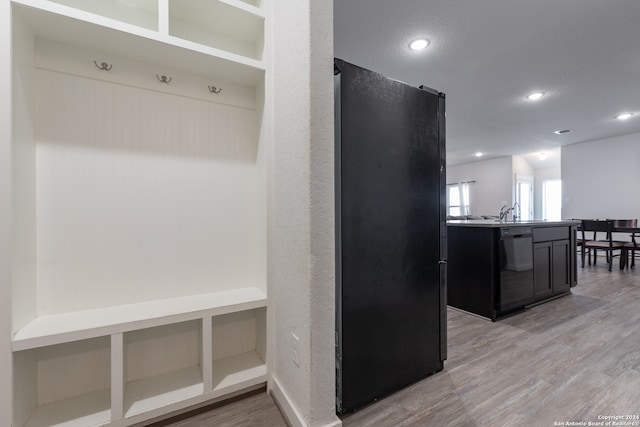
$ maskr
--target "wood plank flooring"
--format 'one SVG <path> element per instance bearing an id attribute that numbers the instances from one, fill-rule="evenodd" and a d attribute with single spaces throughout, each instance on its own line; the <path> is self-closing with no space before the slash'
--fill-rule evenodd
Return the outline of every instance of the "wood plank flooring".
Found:
<path id="1" fill-rule="evenodd" d="M 270 395 L 269 396 L 264 388 L 259 390 L 185 414 L 153 424 L 152 427 L 244 427 L 248 426 L 273 427 L 286 427 L 287 423 Z"/>
<path id="2" fill-rule="evenodd" d="M 598 415 L 640 415 L 640 266 L 633 270 L 609 272 L 603 258 L 594 266 L 578 267 L 578 285 L 570 295 L 530 309 L 525 312 L 494 323 L 449 309 L 448 316 L 448 358 L 443 371 L 343 418 L 343 426 L 441 426 L 472 427 L 517 426 L 545 427 L 570 422 L 598 422 Z M 286 426 L 270 396 L 263 393 L 250 398 L 255 400 L 239 401 L 173 424 L 162 424 L 177 427 L 206 426 Z M 256 416 L 264 410 L 265 417 Z"/>

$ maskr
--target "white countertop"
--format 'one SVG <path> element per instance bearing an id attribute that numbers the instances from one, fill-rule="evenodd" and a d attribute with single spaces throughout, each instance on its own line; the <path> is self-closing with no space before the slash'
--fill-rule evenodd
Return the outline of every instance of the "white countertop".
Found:
<path id="1" fill-rule="evenodd" d="M 510 220 L 506 221 L 502 221 L 489 219 L 483 220 L 447 220 L 447 226 L 477 227 L 498 228 L 508 227 L 531 226 L 537 227 L 542 226 L 557 226 L 580 225 L 580 220 L 538 220 L 514 221 Z"/>

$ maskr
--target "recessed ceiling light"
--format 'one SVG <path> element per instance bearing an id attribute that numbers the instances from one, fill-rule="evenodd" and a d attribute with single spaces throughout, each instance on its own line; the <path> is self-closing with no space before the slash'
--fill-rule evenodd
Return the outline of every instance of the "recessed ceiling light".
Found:
<path id="1" fill-rule="evenodd" d="M 633 113 L 624 113 L 617 116 L 616 115 L 616 119 L 621 120 L 626 120 L 633 116 Z"/>
<path id="2" fill-rule="evenodd" d="M 545 152 L 540 152 L 538 156 L 539 160 L 545 160 L 547 157 L 547 153 Z"/>
<path id="3" fill-rule="evenodd" d="M 571 132 L 571 130 L 567 129 L 563 129 L 565 130 L 560 130 L 554 131 L 555 134 L 560 135 Z"/>
<path id="4" fill-rule="evenodd" d="M 425 49 L 430 43 L 431 42 L 427 39 L 421 38 L 422 39 L 417 39 L 413 41 L 409 44 L 410 49 L 417 51 Z"/>
<path id="5" fill-rule="evenodd" d="M 483 153 L 481 152 L 476 152 L 475 155 L 475 157 L 482 157 L 483 155 Z"/>
<path id="6" fill-rule="evenodd" d="M 526 96 L 527 99 L 532 100 L 538 100 L 544 96 L 546 94 L 543 92 L 533 92 Z"/>

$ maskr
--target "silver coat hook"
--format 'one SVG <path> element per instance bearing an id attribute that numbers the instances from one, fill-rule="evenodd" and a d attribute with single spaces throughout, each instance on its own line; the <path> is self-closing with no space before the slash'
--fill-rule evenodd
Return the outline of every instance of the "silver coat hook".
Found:
<path id="1" fill-rule="evenodd" d="M 157 73 L 156 75 L 157 79 L 162 83 L 163 83 L 167 84 L 171 82 L 172 78 L 164 75 L 160 76 Z"/>
<path id="2" fill-rule="evenodd" d="M 95 60 L 93 62 L 98 69 L 106 71 L 110 71 L 112 69 L 113 65 L 105 62 L 101 62 L 100 66 Z"/>
<path id="3" fill-rule="evenodd" d="M 208 88 L 211 93 L 215 93 L 216 94 L 220 93 L 222 89 L 221 88 L 217 88 L 214 86 L 209 85 Z"/>

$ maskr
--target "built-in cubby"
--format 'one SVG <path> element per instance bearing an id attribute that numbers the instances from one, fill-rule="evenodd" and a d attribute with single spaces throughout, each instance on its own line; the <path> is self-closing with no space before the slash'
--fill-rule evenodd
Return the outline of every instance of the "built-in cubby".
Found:
<path id="1" fill-rule="evenodd" d="M 11 306 L 14 385 L 14 427 L 131 425 L 255 386 L 267 381 L 266 347 L 267 289 L 266 257 L 268 138 L 263 132 L 265 119 L 264 1 L 236 0 L 12 0 L 13 85 L 12 102 L 12 297 Z"/>
<path id="2" fill-rule="evenodd" d="M 124 403 L 124 416 L 128 417 L 153 410 L 203 394 L 202 355 L 201 320 L 171 324 L 153 328 L 132 331 L 124 334 L 124 374 L 125 380 Z"/>
<path id="3" fill-rule="evenodd" d="M 225 1 L 211 0 L 169 0 L 169 34 L 184 39 L 256 59 L 262 59 L 264 26 L 264 17 L 260 9 L 247 7 L 241 9 Z"/>
<path id="4" fill-rule="evenodd" d="M 158 30 L 159 15 L 158 10 L 158 0 L 50 0 L 52 1 L 76 9 L 96 14 L 105 17 L 146 28 L 152 30 Z"/>
<path id="5" fill-rule="evenodd" d="M 14 427 L 42 427 L 46 426 L 85 427 L 106 425 L 111 421 L 111 395 L 110 344 L 107 336 L 92 339 L 38 348 L 14 353 Z"/>
<path id="6" fill-rule="evenodd" d="M 266 311 L 263 307 L 259 309 L 241 311 L 219 316 L 213 317 L 211 333 L 212 339 L 212 390 L 223 390 L 228 387 L 257 378 L 266 376 L 266 344 L 265 340 L 266 334 Z"/>

